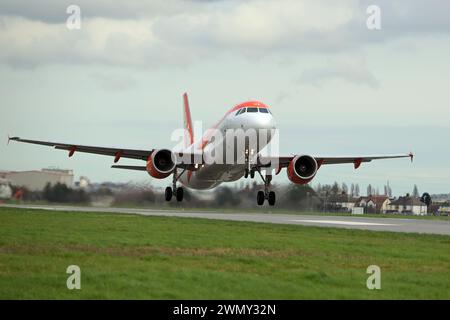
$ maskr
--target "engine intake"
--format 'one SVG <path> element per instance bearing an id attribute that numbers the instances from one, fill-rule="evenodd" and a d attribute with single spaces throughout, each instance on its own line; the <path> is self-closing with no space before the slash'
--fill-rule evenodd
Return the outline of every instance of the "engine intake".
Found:
<path id="1" fill-rule="evenodd" d="M 312 157 L 307 155 L 296 156 L 296 157 L 292 159 L 288 166 L 287 170 L 287 174 L 290 181 L 297 184 L 305 184 L 310 182 L 314 178 L 316 174 L 318 169 L 318 165 L 316 160 Z"/>
<path id="2" fill-rule="evenodd" d="M 158 179 L 162 179 L 165 178 L 171 174 L 175 168 L 176 164 L 176 158 L 174 154 L 170 150 L 164 149 L 154 150 L 147 160 L 147 171 L 149 174 L 151 176 Z"/>

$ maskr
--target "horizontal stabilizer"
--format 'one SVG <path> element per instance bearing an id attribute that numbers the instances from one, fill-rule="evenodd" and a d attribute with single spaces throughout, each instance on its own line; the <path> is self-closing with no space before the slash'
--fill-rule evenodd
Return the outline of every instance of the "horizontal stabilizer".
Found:
<path id="1" fill-rule="evenodd" d="M 146 166 L 137 166 L 121 165 L 112 165 L 111 168 L 124 169 L 133 170 L 144 171 L 148 170 L 146 168 Z"/>

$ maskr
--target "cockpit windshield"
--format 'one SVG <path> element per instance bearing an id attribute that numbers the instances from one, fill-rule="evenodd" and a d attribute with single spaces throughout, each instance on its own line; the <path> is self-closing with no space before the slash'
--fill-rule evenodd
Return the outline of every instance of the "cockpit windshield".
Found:
<path id="1" fill-rule="evenodd" d="M 257 113 L 257 112 L 264 113 L 268 114 L 267 113 L 271 114 L 270 110 L 267 108 L 247 107 L 249 108 L 242 108 L 236 112 L 235 116 L 237 116 L 246 112 Z"/>
<path id="2" fill-rule="evenodd" d="M 245 112 L 246 112 L 246 108 L 243 108 L 239 110 L 236 114 L 236 116 L 241 114 Z"/>

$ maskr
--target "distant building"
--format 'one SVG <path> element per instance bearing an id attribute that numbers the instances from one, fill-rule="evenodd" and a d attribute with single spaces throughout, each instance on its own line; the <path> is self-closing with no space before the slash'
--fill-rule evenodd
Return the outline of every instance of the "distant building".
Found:
<path id="1" fill-rule="evenodd" d="M 359 199 L 355 198 L 354 198 L 347 194 L 343 193 L 341 194 L 331 195 L 326 198 L 325 207 L 327 210 L 341 212 L 348 212 L 348 213 L 352 212 L 356 202 Z"/>
<path id="2" fill-rule="evenodd" d="M 79 181 L 75 182 L 75 187 L 82 189 L 86 189 L 90 187 L 91 186 L 91 182 L 90 182 L 89 178 L 88 178 L 84 176 L 80 176 L 80 177 Z"/>
<path id="3" fill-rule="evenodd" d="M 440 210 L 442 206 L 442 204 L 431 203 L 428 207 L 427 210 L 427 214 L 431 214 L 435 215 L 440 214 Z"/>
<path id="4" fill-rule="evenodd" d="M 392 201 L 391 201 L 387 207 L 387 213 L 399 213 L 404 214 L 423 215 L 427 215 L 427 206 L 416 197 L 406 196 L 402 196 L 397 199 Z"/>
<path id="5" fill-rule="evenodd" d="M 67 185 L 68 187 L 72 187 L 74 183 L 74 176 L 72 170 L 50 169 L 41 169 L 43 170 L 19 171 L 0 171 L 0 178 L 9 180 L 12 186 L 24 187 L 32 191 L 42 191 L 49 182 L 52 185 L 59 183 Z"/>
<path id="6" fill-rule="evenodd" d="M 9 180 L 4 179 L 0 178 L 0 199 L 10 199 L 12 195 L 12 188 L 11 188 Z"/>
<path id="7" fill-rule="evenodd" d="M 438 214 L 443 215 L 450 215 L 450 202 L 447 202 L 440 204 L 438 209 L 437 212 Z"/>
<path id="8" fill-rule="evenodd" d="M 356 207 L 364 208 L 364 213 L 375 213 L 379 214 L 381 213 L 385 213 L 390 202 L 391 201 L 388 196 L 382 195 L 376 195 L 378 196 L 374 196 L 360 197 L 358 200 L 355 204 L 355 208 Z"/>
<path id="9" fill-rule="evenodd" d="M 364 214 L 364 209 L 366 208 L 362 207 L 353 207 L 351 212 L 352 214 L 356 214 L 360 215 Z"/>

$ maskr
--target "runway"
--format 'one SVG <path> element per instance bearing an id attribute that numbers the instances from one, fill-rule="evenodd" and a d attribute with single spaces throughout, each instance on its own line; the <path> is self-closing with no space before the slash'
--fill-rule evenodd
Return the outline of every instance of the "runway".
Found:
<path id="1" fill-rule="evenodd" d="M 135 214 L 149 216 L 183 217 L 238 221 L 310 226 L 342 228 L 351 229 L 413 233 L 450 235 L 450 221 L 441 220 L 421 219 L 395 218 L 379 218 L 355 216 L 310 215 L 294 214 L 262 213 L 222 213 L 219 211 L 203 212 L 192 210 L 188 210 L 184 211 L 180 210 L 141 209 L 127 208 L 91 207 L 64 206 L 44 205 L 6 205 L 2 204 L 0 207 L 7 207 L 31 209 L 38 209 L 55 211 L 96 212 Z"/>

